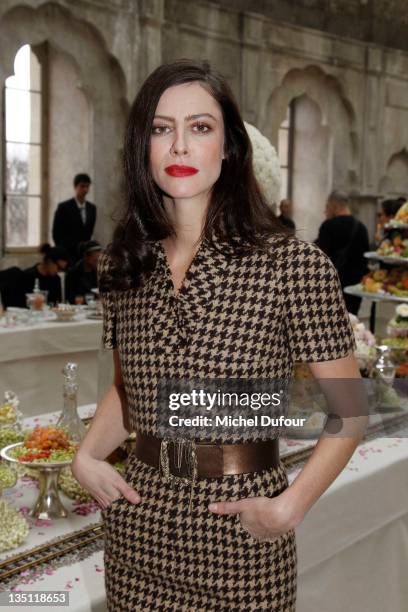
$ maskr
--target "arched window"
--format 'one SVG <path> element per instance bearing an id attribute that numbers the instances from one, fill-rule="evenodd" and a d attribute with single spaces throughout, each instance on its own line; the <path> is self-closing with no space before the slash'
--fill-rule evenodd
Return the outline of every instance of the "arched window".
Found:
<path id="1" fill-rule="evenodd" d="M 42 149 L 42 119 L 41 64 L 29 45 L 23 45 L 15 56 L 14 75 L 6 79 L 5 86 L 5 141 L 6 175 L 5 209 L 6 225 L 6 250 L 34 249 L 41 243 Z"/>
<path id="2" fill-rule="evenodd" d="M 287 114 L 279 129 L 278 140 L 278 151 L 280 162 L 282 180 L 281 195 L 281 199 L 291 199 L 293 192 L 293 171 L 294 149 L 295 117 L 295 105 L 296 101 L 294 98 L 290 103 L 287 109 Z"/>

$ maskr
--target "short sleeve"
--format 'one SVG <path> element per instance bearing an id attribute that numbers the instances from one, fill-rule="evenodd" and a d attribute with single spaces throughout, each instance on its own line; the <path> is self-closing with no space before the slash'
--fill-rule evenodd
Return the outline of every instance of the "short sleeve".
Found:
<path id="1" fill-rule="evenodd" d="M 98 263 L 98 279 L 100 299 L 101 299 L 103 310 L 103 331 L 102 338 L 103 346 L 108 349 L 116 349 L 116 297 L 114 291 L 101 291 L 101 279 L 103 275 L 109 272 L 110 264 L 110 257 L 104 252 L 100 257 Z"/>
<path id="2" fill-rule="evenodd" d="M 355 349 L 355 340 L 349 316 L 345 304 L 337 272 L 329 258 L 314 244 L 294 239 L 291 243 L 281 265 L 282 269 L 280 286 L 282 294 L 288 340 L 293 362 L 320 362 L 338 359 L 346 356 Z"/>

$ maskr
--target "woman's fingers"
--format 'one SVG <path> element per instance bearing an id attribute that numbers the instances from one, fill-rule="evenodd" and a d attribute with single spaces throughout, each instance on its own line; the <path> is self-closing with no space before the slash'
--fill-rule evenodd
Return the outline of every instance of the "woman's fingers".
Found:
<path id="1" fill-rule="evenodd" d="M 132 503 L 138 504 L 141 500 L 140 495 L 129 485 L 113 466 L 104 461 L 89 458 L 87 462 L 76 465 L 74 470 L 72 470 L 74 475 L 82 486 L 86 489 L 103 508 L 122 496 Z"/>
<path id="2" fill-rule="evenodd" d="M 253 497 L 230 502 L 214 502 L 209 505 L 209 510 L 214 513 L 222 515 L 234 515 L 239 514 L 242 528 L 250 534 L 254 538 L 260 541 L 267 541 L 272 542 L 283 534 L 288 529 L 282 522 L 280 515 L 276 511 L 276 500 L 264 497 Z"/>
<path id="3" fill-rule="evenodd" d="M 123 479 L 116 486 L 120 493 L 129 501 L 136 504 L 140 502 L 141 498 L 139 494 Z"/>

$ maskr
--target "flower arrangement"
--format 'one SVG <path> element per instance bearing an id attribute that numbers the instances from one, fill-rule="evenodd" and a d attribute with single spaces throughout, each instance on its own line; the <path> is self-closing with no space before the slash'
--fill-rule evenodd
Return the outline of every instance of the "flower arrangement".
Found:
<path id="1" fill-rule="evenodd" d="M 406 339 L 408 335 L 408 304 L 399 304 L 396 308 L 394 317 L 389 321 L 387 328 L 387 334 L 392 338 L 401 338 Z"/>
<path id="2" fill-rule="evenodd" d="M 280 200 L 281 186 L 281 175 L 279 158 L 275 149 L 268 139 L 256 128 L 245 121 L 245 127 L 250 138 L 253 150 L 253 163 L 255 176 L 263 191 L 265 197 L 271 207 Z"/>
<path id="3" fill-rule="evenodd" d="M 355 354 L 360 370 L 365 374 L 369 372 L 376 359 L 376 340 L 374 335 L 366 328 L 364 324 L 359 321 L 358 317 L 350 313 L 349 312 L 350 321 L 353 329 L 356 346 Z"/>
<path id="4" fill-rule="evenodd" d="M 396 307 L 396 313 L 397 317 L 400 317 L 404 319 L 408 319 L 408 304 L 401 304 Z"/>

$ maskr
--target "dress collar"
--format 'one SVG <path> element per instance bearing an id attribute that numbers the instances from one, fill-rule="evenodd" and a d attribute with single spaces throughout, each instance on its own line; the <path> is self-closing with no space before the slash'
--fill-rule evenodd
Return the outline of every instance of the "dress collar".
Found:
<path id="1" fill-rule="evenodd" d="M 175 294 L 171 273 L 164 248 L 160 241 L 152 243 L 153 250 L 156 255 L 156 268 L 153 274 L 155 282 L 160 284 L 167 299 L 177 304 L 179 311 L 189 328 L 195 321 L 206 314 L 214 298 L 217 286 L 221 283 L 227 271 L 230 259 L 228 254 L 218 249 L 223 246 L 218 242 L 214 244 L 216 248 L 205 238 L 201 243 L 186 273 L 180 289 Z"/>

